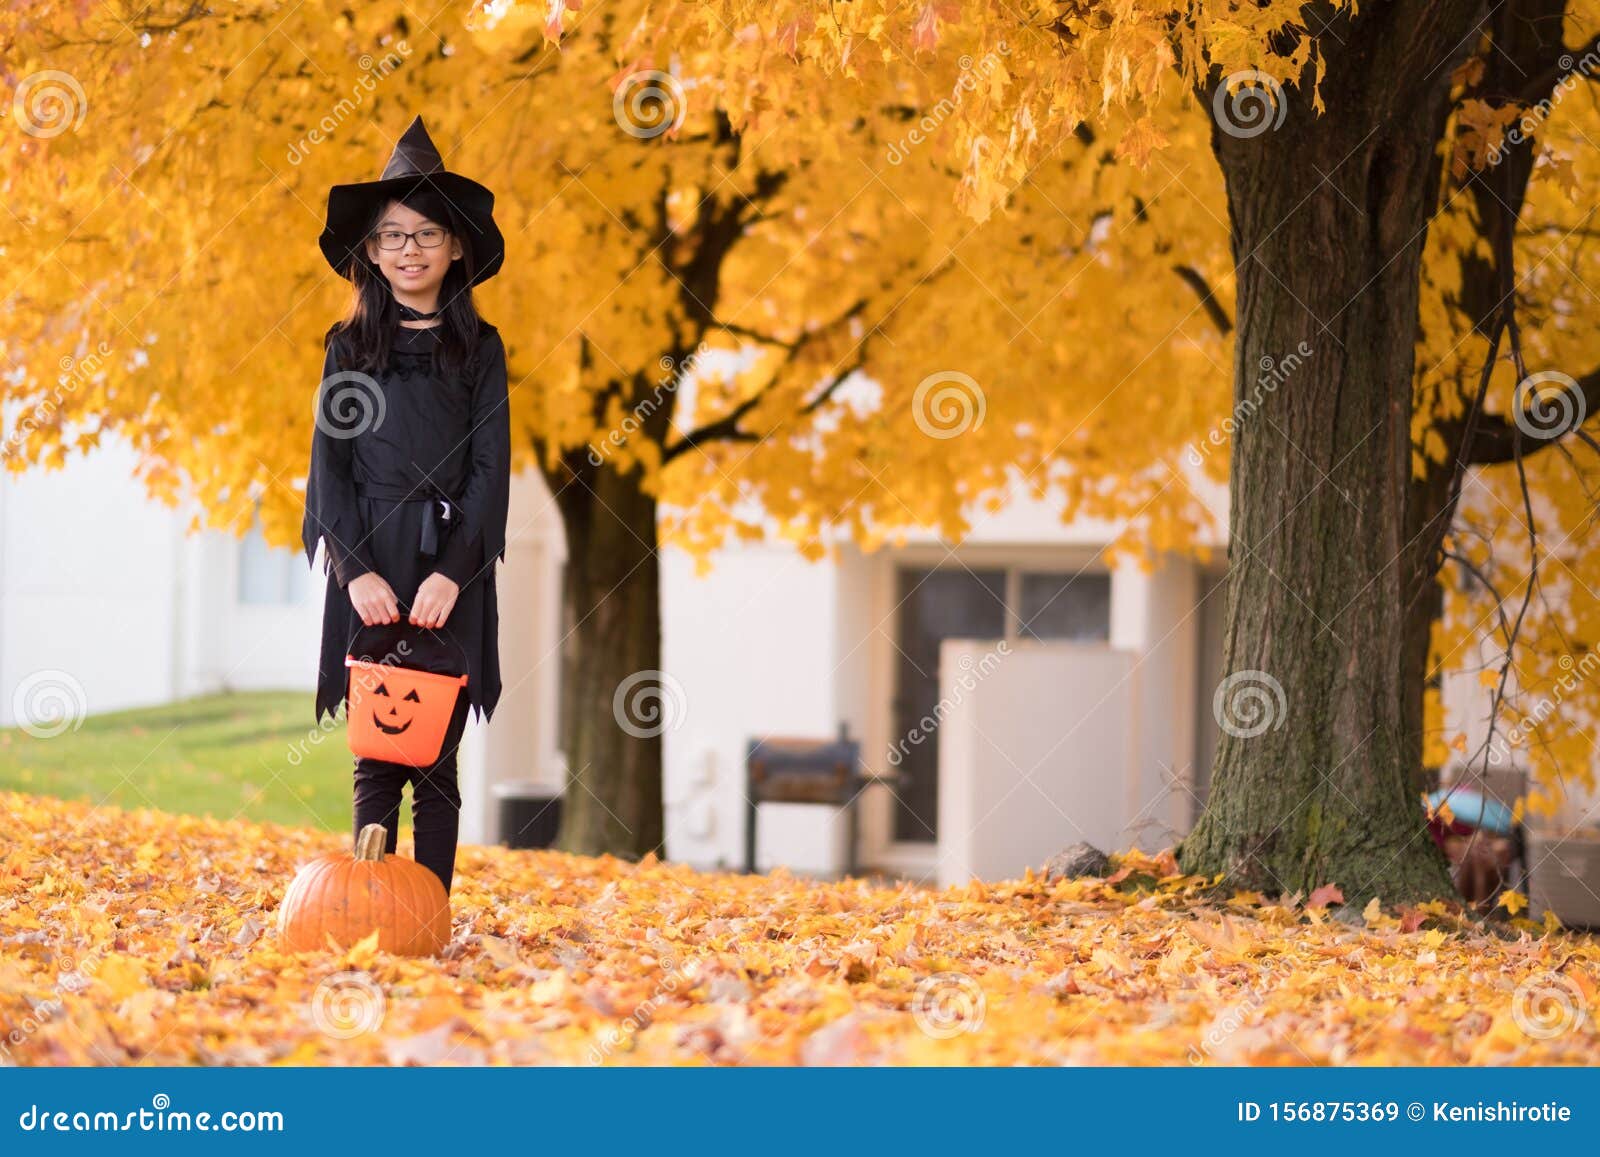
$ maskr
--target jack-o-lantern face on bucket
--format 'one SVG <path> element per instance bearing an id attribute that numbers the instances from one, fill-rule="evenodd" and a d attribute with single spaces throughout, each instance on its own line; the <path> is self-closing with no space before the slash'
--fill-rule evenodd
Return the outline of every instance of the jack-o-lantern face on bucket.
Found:
<path id="1" fill-rule="evenodd" d="M 398 701 L 392 700 L 386 685 L 380 681 L 371 693 L 376 697 L 383 697 L 387 704 L 387 718 L 380 717 L 380 712 L 384 711 L 385 705 L 376 705 L 373 712 L 374 724 L 386 735 L 400 735 L 409 728 L 414 718 L 414 713 L 402 720 L 399 709 L 399 703 L 409 703 L 420 704 L 420 697 L 415 689 L 410 690 Z"/>
<path id="2" fill-rule="evenodd" d="M 438 758 L 455 706 L 459 705 L 468 676 L 443 674 L 396 666 L 381 665 L 347 655 L 345 661 L 351 672 L 348 687 L 348 734 L 351 751 L 358 757 L 394 762 L 417 767 L 431 766 Z"/>

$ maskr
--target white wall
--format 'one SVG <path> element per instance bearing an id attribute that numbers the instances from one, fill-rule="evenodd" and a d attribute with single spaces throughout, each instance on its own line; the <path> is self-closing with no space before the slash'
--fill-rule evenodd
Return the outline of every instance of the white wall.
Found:
<path id="1" fill-rule="evenodd" d="M 559 790 L 565 778 L 558 750 L 557 696 L 560 660 L 560 583 L 565 547 L 560 518 L 548 489 L 536 472 L 527 471 L 512 478 L 505 562 L 496 564 L 502 692 L 492 720 L 485 724 L 469 720 L 459 755 L 459 776 L 463 799 L 460 838 L 469 844 L 500 841 L 497 788 L 526 783 Z"/>
<path id="2" fill-rule="evenodd" d="M 1197 567 L 1185 558 L 1170 558 L 1149 572 L 1130 562 L 1119 565 L 1113 576 L 1113 645 L 1135 654 L 1130 676 L 1136 737 L 1135 772 L 1126 785 L 1131 829 L 1118 848 L 1135 845 L 1151 852 L 1172 845 L 1189 831 L 1195 804 L 1194 738 L 1198 711 L 1196 669 L 1201 624 Z"/>
<path id="3" fill-rule="evenodd" d="M 747 741 L 762 734 L 831 739 L 839 723 L 834 677 L 837 611 L 834 565 L 808 562 L 784 545 L 758 545 L 718 554 L 710 577 L 696 578 L 693 560 L 677 549 L 663 552 L 663 667 L 682 687 L 686 708 L 679 724 L 664 733 L 667 850 L 670 857 L 700 865 L 743 865 Z"/>
<path id="4" fill-rule="evenodd" d="M 190 696 L 232 690 L 297 689 L 314 694 L 326 579 L 322 573 L 322 549 L 309 567 L 302 550 L 284 550 L 287 566 L 306 573 L 305 591 L 297 601 L 280 603 L 243 603 L 239 598 L 241 540 L 230 534 L 213 531 L 184 537 L 176 577 L 178 602 L 185 608 L 186 626 L 179 640 L 179 695 Z M 314 706 L 308 698 L 303 721 L 313 727 Z"/>
<path id="5" fill-rule="evenodd" d="M 1131 841 L 1130 825 L 1147 804 L 1129 792 L 1140 780 L 1135 656 L 1106 645 L 1067 643 L 1019 643 L 977 679 L 995 642 L 950 640 L 940 648 L 941 696 L 948 709 L 939 728 L 939 846 L 935 877 L 941 886 L 963 883 L 974 876 L 984 879 L 1015 878 L 1073 842 L 1085 841 L 1105 850 L 1125 849 Z M 964 671 L 973 687 L 961 683 Z"/>
<path id="6" fill-rule="evenodd" d="M 182 515 L 148 501 L 130 478 L 137 458 L 125 442 L 109 437 L 95 453 L 71 458 L 62 470 L 35 468 L 19 477 L 0 470 L 0 725 L 16 725 L 14 698 L 20 689 L 48 684 L 81 699 L 75 709 L 91 713 L 167 702 L 179 692 L 175 638 Z"/>
<path id="7" fill-rule="evenodd" d="M 762 733 L 830 739 L 842 720 L 862 742 L 867 771 L 886 771 L 897 642 L 894 573 L 897 565 L 1105 566 L 1098 538 L 1083 543 L 1084 527 L 1062 527 L 1048 508 L 1036 503 L 1006 521 L 1005 535 L 1032 532 L 1045 541 L 997 541 L 997 528 L 953 551 L 927 541 L 868 554 L 845 546 L 829 562 L 809 563 L 785 545 L 746 546 L 716 555 L 709 575 L 697 577 L 689 557 L 669 551 L 663 561 L 664 667 L 683 687 L 688 707 L 683 724 L 665 735 L 668 855 L 702 865 L 743 863 L 744 755 L 749 738 Z M 1131 561 L 1112 567 L 1112 646 L 1125 654 L 1124 687 L 1101 687 L 1097 694 L 1138 712 L 1128 774 L 1114 781 L 1120 811 L 1114 848 L 1168 846 L 1189 827 L 1196 718 L 1197 570 L 1187 560 L 1174 560 L 1148 573 Z M 842 862 L 843 823 L 826 808 L 764 805 L 758 843 L 759 865 L 782 863 L 796 870 L 832 871 Z M 930 877 L 944 848 L 891 842 L 892 798 L 888 788 L 871 787 L 861 800 L 861 859 L 867 864 Z M 1029 730 L 1028 743 L 1060 735 L 1060 690 L 1050 683 L 1018 688 L 1018 725 Z M 1078 754 L 1102 762 L 1122 759 L 1075 743 Z M 1057 848 L 1073 841 L 1056 831 Z"/>
<path id="8" fill-rule="evenodd" d="M 91 454 L 71 457 L 61 470 L 32 469 L 19 478 L 0 474 L 0 724 L 15 725 L 13 694 L 30 678 L 55 670 L 82 689 L 85 713 L 96 714 L 230 689 L 314 689 L 323 592 L 320 557 L 300 602 L 278 605 L 245 605 L 238 600 L 240 539 L 219 531 L 187 532 L 191 509 L 171 509 L 148 499 L 133 475 L 137 457 L 124 441 L 112 436 Z M 308 569 L 302 553 L 285 551 L 290 565 Z"/>

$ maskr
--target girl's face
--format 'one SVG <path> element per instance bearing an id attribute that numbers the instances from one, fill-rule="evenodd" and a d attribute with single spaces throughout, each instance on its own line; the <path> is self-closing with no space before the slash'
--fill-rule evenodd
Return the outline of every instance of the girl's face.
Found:
<path id="1" fill-rule="evenodd" d="M 426 217 L 397 201 L 391 201 L 382 213 L 372 235 L 366 242 L 367 255 L 376 264 L 397 295 L 425 300 L 435 298 L 451 263 L 462 256 L 461 242 L 445 226 Z"/>

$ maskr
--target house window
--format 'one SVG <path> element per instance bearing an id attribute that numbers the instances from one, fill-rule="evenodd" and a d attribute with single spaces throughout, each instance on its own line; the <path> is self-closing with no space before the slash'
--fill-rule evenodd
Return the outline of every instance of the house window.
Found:
<path id="1" fill-rule="evenodd" d="M 940 714 L 939 648 L 945 639 L 1106 642 L 1110 635 L 1110 576 L 1106 572 L 958 566 L 934 568 L 901 567 L 897 575 L 898 655 L 892 717 L 895 737 L 927 733 L 920 721 Z M 928 842 L 937 840 L 938 733 L 935 729 L 924 741 L 903 747 L 899 770 L 904 777 L 896 789 L 894 836 L 897 841 Z"/>
<path id="2" fill-rule="evenodd" d="M 309 568 L 298 550 L 268 547 L 257 524 L 239 543 L 237 598 L 241 605 L 294 605 L 303 601 L 309 590 Z"/>
<path id="3" fill-rule="evenodd" d="M 1110 577 L 1106 574 L 1063 572 L 1019 572 L 1015 578 L 1017 635 L 1021 639 L 1048 640 L 1105 641 L 1109 639 L 1110 619 Z"/>

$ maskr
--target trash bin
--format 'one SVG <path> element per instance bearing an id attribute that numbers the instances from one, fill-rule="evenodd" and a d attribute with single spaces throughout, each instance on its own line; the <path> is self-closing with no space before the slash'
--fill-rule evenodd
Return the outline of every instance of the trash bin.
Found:
<path id="1" fill-rule="evenodd" d="M 520 782 L 495 785 L 494 792 L 498 799 L 498 834 L 501 845 L 514 849 L 550 848 L 554 845 L 560 825 L 562 800 L 560 790 L 539 783 Z"/>
<path id="2" fill-rule="evenodd" d="M 1531 915 L 1538 920 L 1549 909 L 1569 928 L 1600 929 L 1600 899 L 1596 898 L 1600 883 L 1600 827 L 1574 829 L 1564 832 L 1534 831 L 1529 834 L 1529 860 L 1533 865 L 1530 891 Z"/>

